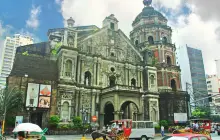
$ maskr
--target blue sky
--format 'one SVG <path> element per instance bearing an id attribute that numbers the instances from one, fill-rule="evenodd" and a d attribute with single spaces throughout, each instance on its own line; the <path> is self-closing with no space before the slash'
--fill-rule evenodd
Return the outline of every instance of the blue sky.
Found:
<path id="1" fill-rule="evenodd" d="M 11 35 L 15 33 L 26 33 L 31 34 L 34 38 L 36 43 L 37 42 L 46 41 L 47 39 L 47 33 L 48 29 L 55 28 L 59 28 L 64 26 L 63 23 L 63 17 L 68 18 L 64 16 L 66 15 L 62 15 L 61 8 L 62 5 L 60 5 L 55 2 L 60 0 L 21 0 L 15 4 L 15 0 L 2 0 L 0 6 L 0 21 L 3 27 L 7 26 L 11 28 L 8 29 L 9 34 Z M 159 10 L 164 13 L 169 17 L 172 18 L 171 13 L 170 15 L 171 10 L 168 9 L 168 10 L 163 7 Z M 97 22 L 101 23 L 102 22 L 97 20 L 92 23 L 88 22 L 88 24 L 96 24 Z M 80 24 L 87 24 L 85 23 L 77 23 Z M 35 12 L 33 10 L 38 13 L 33 13 L 31 12 Z M 30 21 L 31 22 L 27 23 L 29 19 Z M 143 6 L 140 1 L 139 5 L 140 4 Z M 71 14 L 71 10 L 69 13 Z M 189 11 L 185 11 L 183 12 L 187 12 Z M 136 11 L 139 12 L 141 11 Z"/>
<path id="2" fill-rule="evenodd" d="M 10 26 L 10 34 L 18 33 L 20 32 L 29 33 L 33 35 L 36 39 L 37 42 L 42 41 L 46 41 L 47 39 L 47 33 L 48 29 L 52 28 L 56 28 L 63 27 L 63 18 L 60 12 L 59 13 L 60 6 L 56 4 L 54 0 L 18 0 L 20 1 L 15 4 L 15 0 L 1 0 L 0 9 L 0 20 L 3 25 L 3 27 L 8 26 Z M 32 10 L 36 9 L 34 10 L 38 9 L 38 16 L 32 17 L 31 19 L 31 16 L 35 13 L 31 13 Z M 27 25 L 28 18 L 31 22 L 32 20 L 31 26 Z M 34 21 L 36 22 L 37 19 L 38 24 L 34 25 L 33 22 Z"/>

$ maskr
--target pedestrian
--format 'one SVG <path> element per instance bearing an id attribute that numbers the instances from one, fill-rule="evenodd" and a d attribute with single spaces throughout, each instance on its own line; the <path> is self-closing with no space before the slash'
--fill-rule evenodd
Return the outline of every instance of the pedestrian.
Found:
<path id="1" fill-rule="evenodd" d="M 19 131 L 21 132 L 18 132 L 18 140 L 25 140 L 25 133 L 23 131 Z"/>
<path id="2" fill-rule="evenodd" d="M 164 126 L 161 126 L 161 136 L 164 137 Z"/>

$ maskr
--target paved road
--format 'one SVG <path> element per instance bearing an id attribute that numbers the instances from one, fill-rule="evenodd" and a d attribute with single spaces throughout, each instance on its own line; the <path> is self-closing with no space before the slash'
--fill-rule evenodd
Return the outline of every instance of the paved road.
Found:
<path id="1" fill-rule="evenodd" d="M 62 135 L 55 135 L 51 136 L 47 136 L 47 140 L 81 140 L 81 137 L 83 136 L 79 135 L 64 135 L 66 136 Z M 220 136 L 217 135 L 217 132 L 216 134 L 212 134 L 212 140 L 220 140 Z M 91 136 L 89 134 L 87 137 L 86 135 L 86 140 L 92 140 Z M 157 138 L 156 136 L 154 140 L 161 140 L 161 137 L 158 136 Z M 7 138 L 7 140 L 16 140 L 12 138 L 11 138 Z M 103 139 L 98 139 L 101 140 Z"/>

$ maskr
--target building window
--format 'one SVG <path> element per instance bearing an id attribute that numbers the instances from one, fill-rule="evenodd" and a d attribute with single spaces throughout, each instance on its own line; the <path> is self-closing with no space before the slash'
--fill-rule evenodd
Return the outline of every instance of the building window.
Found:
<path id="1" fill-rule="evenodd" d="M 70 77 L 72 76 L 72 61 L 71 60 L 67 60 L 65 66 L 65 76 Z"/>
<path id="2" fill-rule="evenodd" d="M 115 30 L 115 24 L 114 23 L 110 23 L 110 28 L 113 30 Z"/>
<path id="3" fill-rule="evenodd" d="M 171 57 L 169 56 L 167 56 L 167 63 L 168 65 L 172 65 Z"/>
<path id="4" fill-rule="evenodd" d="M 210 84 L 211 82 L 212 81 L 207 81 L 207 84 Z"/>
<path id="5" fill-rule="evenodd" d="M 116 85 L 116 77 L 114 76 L 110 76 L 109 79 L 109 83 L 110 87 L 112 87 Z"/>
<path id="6" fill-rule="evenodd" d="M 111 67 L 110 71 L 111 69 L 111 72 L 113 72 L 115 71 L 115 68 Z"/>
<path id="7" fill-rule="evenodd" d="M 152 36 L 149 36 L 148 39 L 149 44 L 154 44 L 154 40 Z"/>
<path id="8" fill-rule="evenodd" d="M 131 85 L 132 87 L 136 87 L 136 81 L 133 77 L 131 80 Z"/>
<path id="9" fill-rule="evenodd" d="M 167 44 L 167 38 L 165 37 L 162 38 L 162 43 L 165 44 Z"/>
<path id="10" fill-rule="evenodd" d="M 115 55 L 112 51 L 110 55 L 112 56 L 110 57 L 112 57 L 116 56 Z"/>
<path id="11" fill-rule="evenodd" d="M 69 121 L 69 112 L 70 114 L 69 109 L 69 103 L 68 102 L 64 102 L 62 106 L 62 120 L 66 121 L 65 122 Z"/>
<path id="12" fill-rule="evenodd" d="M 135 43 L 136 47 L 139 43 L 138 40 L 136 40 Z"/>
<path id="13" fill-rule="evenodd" d="M 91 73 L 88 71 L 86 71 L 84 75 L 84 84 L 87 86 L 91 86 Z"/>
<path id="14" fill-rule="evenodd" d="M 150 78 L 150 87 L 153 88 L 155 84 L 155 79 L 154 75 L 151 75 Z"/>
<path id="15" fill-rule="evenodd" d="M 176 82 L 173 78 L 171 81 L 171 87 L 173 91 L 176 91 L 177 90 L 176 83 Z"/>

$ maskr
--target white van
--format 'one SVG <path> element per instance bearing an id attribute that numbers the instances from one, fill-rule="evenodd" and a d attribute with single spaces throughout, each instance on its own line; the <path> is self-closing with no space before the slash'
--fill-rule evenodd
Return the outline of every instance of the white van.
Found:
<path id="1" fill-rule="evenodd" d="M 153 125 L 153 122 L 151 121 L 132 121 L 132 130 L 131 134 L 129 138 L 132 139 L 134 139 L 147 140 L 152 138 L 153 139 L 155 135 L 155 129 Z"/>

